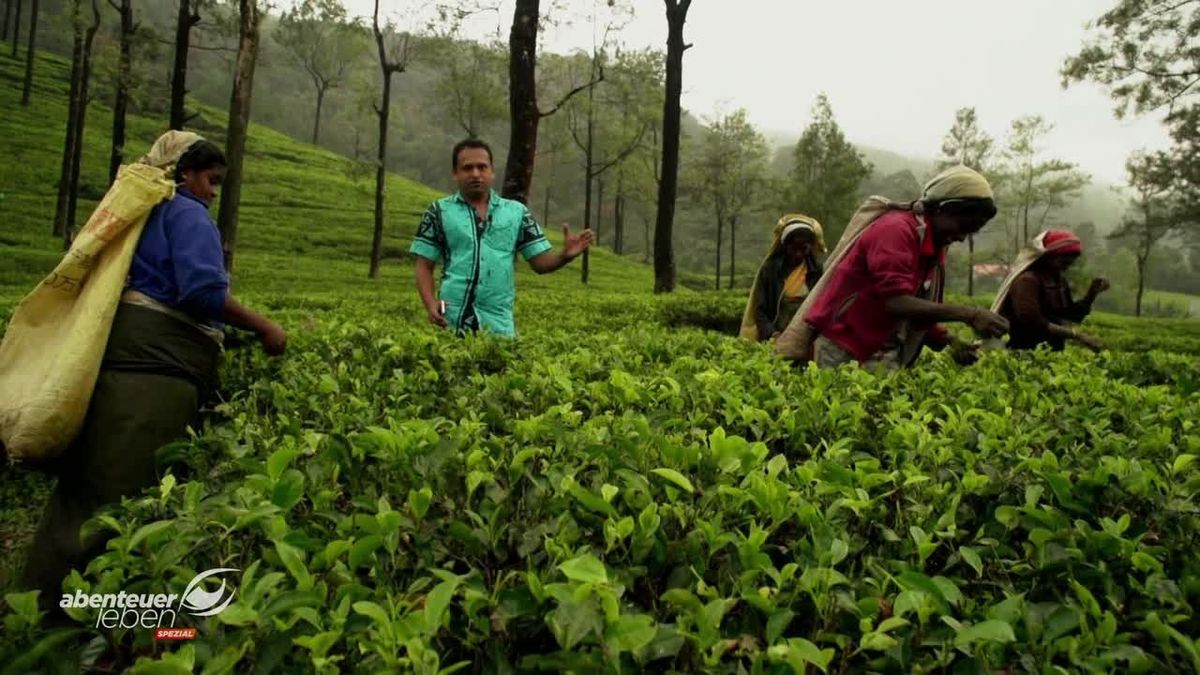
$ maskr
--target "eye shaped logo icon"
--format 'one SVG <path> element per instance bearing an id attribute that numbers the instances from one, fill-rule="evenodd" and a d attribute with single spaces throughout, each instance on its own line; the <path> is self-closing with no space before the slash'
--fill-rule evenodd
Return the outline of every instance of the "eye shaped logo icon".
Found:
<path id="1" fill-rule="evenodd" d="M 181 601 L 181 609 L 185 609 L 191 614 L 197 616 L 213 616 L 225 610 L 234 598 L 235 592 L 233 588 L 226 589 L 226 579 L 218 577 L 220 585 L 215 591 L 208 591 L 201 584 L 204 580 L 222 573 L 237 572 L 241 570 L 230 568 L 214 568 L 202 572 L 192 579 L 186 588 Z"/>

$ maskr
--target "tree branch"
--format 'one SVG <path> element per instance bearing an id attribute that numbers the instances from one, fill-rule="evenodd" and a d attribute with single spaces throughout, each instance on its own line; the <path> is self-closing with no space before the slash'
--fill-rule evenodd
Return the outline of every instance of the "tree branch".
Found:
<path id="1" fill-rule="evenodd" d="M 539 118 L 543 118 L 548 117 L 554 114 L 573 98 L 574 96 L 595 86 L 604 80 L 604 71 L 601 65 L 598 75 L 589 82 L 574 88 L 558 101 L 558 102 L 550 111 L 538 111 Z"/>
<path id="2" fill-rule="evenodd" d="M 1167 104 L 1169 108 L 1173 109 L 1176 101 L 1185 94 L 1193 87 L 1200 82 L 1200 76 L 1198 76 L 1169 97 Z"/>
<path id="3" fill-rule="evenodd" d="M 193 44 L 188 45 L 189 50 L 210 51 L 220 51 L 232 53 L 237 53 L 237 47 L 218 46 L 209 46 Z M 154 38 L 154 40 L 160 44 L 169 45 L 174 45 L 175 41 L 162 38 Z"/>
<path id="4" fill-rule="evenodd" d="M 1196 0 L 1182 0 L 1175 4 L 1167 6 L 1156 11 L 1150 13 L 1150 15 L 1155 17 L 1172 12 L 1180 8 L 1198 1 Z"/>
<path id="5" fill-rule="evenodd" d="M 1181 78 L 1200 76 L 1200 70 L 1196 70 L 1176 72 L 1171 72 L 1164 70 L 1147 70 L 1137 65 L 1125 66 L 1117 64 L 1110 64 L 1110 68 L 1114 70 L 1126 73 L 1135 72 L 1149 77 L 1162 79 Z"/>
<path id="6" fill-rule="evenodd" d="M 640 147 L 642 140 L 645 136 L 647 125 L 641 126 L 637 135 L 630 143 L 627 147 L 622 150 L 617 156 L 610 161 L 602 165 L 592 173 L 594 177 L 598 177 L 612 167 L 622 162 Z"/>

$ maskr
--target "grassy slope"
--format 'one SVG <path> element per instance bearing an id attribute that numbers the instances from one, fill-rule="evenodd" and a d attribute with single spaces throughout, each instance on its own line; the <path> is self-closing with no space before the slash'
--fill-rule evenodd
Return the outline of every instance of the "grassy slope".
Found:
<path id="1" fill-rule="evenodd" d="M 410 293 L 411 284 L 405 252 L 421 212 L 440 192 L 398 176 L 389 176 L 385 233 L 385 266 L 382 280 L 368 282 L 365 278 L 373 220 L 373 172 L 335 154 L 297 141 L 263 126 L 252 126 L 248 148 L 237 256 L 238 290 L 254 293 L 265 280 L 283 274 L 296 291 L 332 292 L 355 289 L 379 293 Z M 58 261 L 62 245 L 50 237 L 66 110 L 66 61 L 47 54 L 39 60 L 32 105 L 26 109 L 19 105 L 20 62 L 0 55 L 0 130 L 6 161 L 0 164 L 0 259 L 0 306 L 9 307 Z M 110 110 L 95 101 L 89 111 L 81 187 L 80 225 L 106 186 L 111 118 Z M 653 285 L 650 269 L 601 250 L 592 254 L 593 290 L 647 290 Z M 163 120 L 129 117 L 129 156 L 139 157 L 164 128 Z M 543 279 L 525 271 L 518 286 L 533 289 L 574 285 L 577 272 L 566 271 Z M 204 107 L 195 128 L 219 143 L 224 137 L 225 114 Z"/>
<path id="2" fill-rule="evenodd" d="M 1191 317 L 1200 317 L 1200 296 L 1183 293 L 1153 290 L 1147 290 L 1143 302 L 1150 305 L 1157 303 L 1165 306 L 1172 306 L 1186 313 Z"/>

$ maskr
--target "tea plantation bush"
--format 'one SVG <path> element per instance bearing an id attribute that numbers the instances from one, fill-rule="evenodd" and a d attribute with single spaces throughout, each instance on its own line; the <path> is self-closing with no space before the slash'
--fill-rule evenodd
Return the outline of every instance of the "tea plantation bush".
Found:
<path id="1" fill-rule="evenodd" d="M 235 603 L 218 615 L 197 621 L 198 639 L 180 646 L 153 642 L 150 631 L 95 631 L 83 611 L 79 629 L 37 628 L 30 595 L 9 595 L 5 663 L 71 669 L 92 661 L 140 672 L 488 672 L 996 672 L 1193 672 L 1199 668 L 1200 561 L 1196 555 L 1200 402 L 1194 356 L 1166 351 L 1013 355 L 993 352 L 972 369 L 929 354 L 922 369 L 882 377 L 853 367 L 836 372 L 791 369 L 774 360 L 765 346 L 745 344 L 712 332 L 664 327 L 669 307 L 651 299 L 550 293 L 525 306 L 522 340 L 456 339 L 388 318 L 367 301 L 331 301 L 302 320 L 285 359 L 273 362 L 252 349 L 233 349 L 224 370 L 226 399 L 197 436 L 163 451 L 177 465 L 161 486 L 114 509 L 95 524 L 113 534 L 108 551 L 64 585 L 90 592 L 147 592 L 183 586 L 201 569 L 242 569 Z"/>
<path id="2" fill-rule="evenodd" d="M 1086 672 L 1194 673 L 1200 670 L 1200 574 L 1197 493 L 1200 488 L 1200 322 L 1091 317 L 1087 324 L 1112 350 L 1103 354 L 991 354 L 966 370 L 930 354 L 916 371 L 880 376 L 852 367 L 835 372 L 794 369 L 772 358 L 769 347 L 735 341 L 746 291 L 650 297 L 651 270 L 602 250 L 593 252 L 590 285 L 578 285 L 575 267 L 545 277 L 518 273 L 518 342 L 452 337 L 426 327 L 402 252 L 434 190 L 394 176 L 389 181 L 384 278 L 365 281 L 372 193 L 346 160 L 256 126 L 249 143 L 234 291 L 285 324 L 291 334 L 287 357 L 270 361 L 251 345 L 230 343 L 220 399 L 192 437 L 161 450 L 169 472 L 160 485 L 109 509 L 90 525 L 111 535 L 106 552 L 63 582 L 69 592 L 179 593 L 199 571 L 236 568 L 234 603 L 216 616 L 178 620 L 199 630 L 194 642 L 154 642 L 151 630 L 97 630 L 95 610 L 73 610 L 76 625 L 56 629 L 42 623 L 30 593 L 5 593 L 0 672 L 272 673 L 476 672 L 885 673 Z M 61 148 L 66 99 L 64 59 L 41 58 L 33 104 L 17 106 L 13 88 L 0 88 L 0 129 L 12 161 L 1 164 L 0 326 L 21 296 L 60 258 L 60 244 L 48 236 Z M 0 467 L 0 590 L 9 592 L 49 482 L 28 469 Z M 102 185 L 108 155 L 105 134 L 87 134 L 84 181 Z M 130 117 L 131 153 L 142 152 L 161 130 L 161 119 Z M 212 131 L 224 129 L 221 112 L 200 108 Z M 97 100 L 89 128 L 105 129 L 107 113 Z M 19 61 L 0 61 L 0 77 L 19 78 Z"/>

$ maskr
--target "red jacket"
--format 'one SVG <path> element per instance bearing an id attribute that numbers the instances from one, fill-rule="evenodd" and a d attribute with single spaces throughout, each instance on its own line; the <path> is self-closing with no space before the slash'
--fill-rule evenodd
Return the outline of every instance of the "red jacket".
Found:
<path id="1" fill-rule="evenodd" d="M 944 264 L 945 249 L 936 245 L 930 228 L 925 226 L 923 237 L 919 230 L 922 224 L 912 212 L 898 210 L 885 213 L 859 238 L 836 269 L 827 271 L 831 278 L 805 317 L 806 321 L 822 335 L 847 351 L 862 363 L 886 347 L 898 333 L 901 321 L 891 316 L 885 308 L 885 299 L 901 295 L 916 295 L 922 284 L 930 282 L 937 267 Z M 944 343 L 948 335 L 941 326 L 929 326 L 929 342 Z"/>

